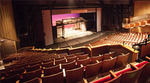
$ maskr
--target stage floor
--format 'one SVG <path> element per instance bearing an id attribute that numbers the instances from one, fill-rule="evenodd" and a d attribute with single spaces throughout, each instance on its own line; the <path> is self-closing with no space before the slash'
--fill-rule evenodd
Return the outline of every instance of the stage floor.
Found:
<path id="1" fill-rule="evenodd" d="M 101 39 L 110 34 L 115 33 L 112 31 L 106 31 L 104 32 L 97 32 L 90 35 L 84 36 L 85 37 L 80 37 L 73 39 L 68 40 L 66 39 L 61 38 L 60 40 L 62 40 L 62 42 L 55 42 L 54 44 L 47 46 L 46 47 L 46 48 L 50 48 L 54 49 L 58 48 L 62 48 L 71 47 L 69 46 L 74 47 L 78 47 L 87 45 L 93 42 L 95 42 Z"/>

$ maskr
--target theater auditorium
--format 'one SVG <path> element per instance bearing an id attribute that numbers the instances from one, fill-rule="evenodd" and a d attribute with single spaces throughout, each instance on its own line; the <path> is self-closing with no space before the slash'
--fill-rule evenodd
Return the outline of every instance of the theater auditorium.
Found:
<path id="1" fill-rule="evenodd" d="M 150 83 L 150 17 L 150 0 L 0 0 L 0 83 Z"/>

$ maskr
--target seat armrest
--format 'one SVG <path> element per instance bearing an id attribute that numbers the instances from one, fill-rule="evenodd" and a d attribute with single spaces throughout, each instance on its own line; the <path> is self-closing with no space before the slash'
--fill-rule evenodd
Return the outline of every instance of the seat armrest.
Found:
<path id="1" fill-rule="evenodd" d="M 150 61 L 150 57 L 146 56 L 145 59 L 149 61 Z"/>
<path id="2" fill-rule="evenodd" d="M 114 78 L 117 77 L 113 71 L 112 70 L 109 71 L 111 76 L 112 77 Z"/>
<path id="3" fill-rule="evenodd" d="M 131 68 L 136 69 L 137 69 L 139 68 L 132 63 L 130 63 L 131 67 Z"/>

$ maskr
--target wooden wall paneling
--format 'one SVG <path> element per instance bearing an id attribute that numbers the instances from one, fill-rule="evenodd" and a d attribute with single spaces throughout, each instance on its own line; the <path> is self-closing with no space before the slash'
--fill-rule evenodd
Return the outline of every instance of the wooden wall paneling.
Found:
<path id="1" fill-rule="evenodd" d="M 16 41 L 17 39 L 16 33 L 14 20 L 13 11 L 12 7 L 11 0 L 6 0 L 8 1 L 1 0 L 0 3 L 0 18 L 1 18 L 0 23 L 0 27 L 1 27 L 0 32 L 0 34 L 1 32 L 0 37 L 3 38 L 14 40 Z"/>
<path id="2" fill-rule="evenodd" d="M 150 12 L 150 1 L 146 0 L 147 1 L 135 1 L 134 4 L 134 16 L 138 16 L 146 14 Z"/>

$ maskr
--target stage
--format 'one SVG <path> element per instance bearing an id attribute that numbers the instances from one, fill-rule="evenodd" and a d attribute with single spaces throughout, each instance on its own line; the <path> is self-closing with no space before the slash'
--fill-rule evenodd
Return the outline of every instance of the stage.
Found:
<path id="1" fill-rule="evenodd" d="M 66 39 L 62 38 L 56 40 L 58 41 L 62 41 L 60 42 L 55 42 L 54 44 L 47 46 L 46 47 L 46 48 L 50 48 L 54 49 L 58 48 L 62 48 L 71 47 L 69 46 L 74 47 L 84 46 L 89 44 L 93 42 L 95 42 L 112 33 L 115 33 L 112 31 L 107 31 L 103 32 L 97 32 L 87 35 L 83 36 L 84 35 L 84 33 L 81 38 L 81 34 L 77 33 L 76 34 L 76 38 L 73 39 L 69 38 L 71 39 L 64 38 Z M 88 34 L 88 32 L 86 33 Z M 71 32 L 70 34 L 72 34 Z"/>

